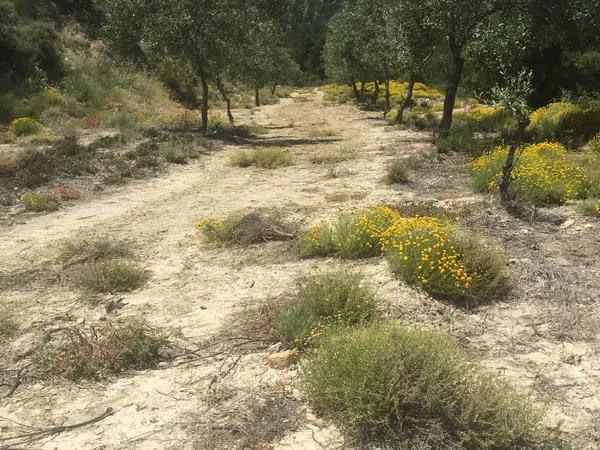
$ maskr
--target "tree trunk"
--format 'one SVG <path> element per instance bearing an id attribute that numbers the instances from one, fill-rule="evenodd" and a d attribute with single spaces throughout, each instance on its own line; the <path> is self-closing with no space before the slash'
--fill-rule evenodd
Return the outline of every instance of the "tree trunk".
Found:
<path id="1" fill-rule="evenodd" d="M 226 102 L 227 114 L 229 122 L 232 126 L 234 123 L 234 118 L 231 111 L 231 101 L 227 94 L 227 93 L 220 79 L 221 78 L 217 78 L 217 87 L 224 101 Z"/>
<path id="2" fill-rule="evenodd" d="M 275 95 L 277 86 L 278 85 L 274 84 L 271 90 L 271 94 L 274 95 Z"/>
<path id="3" fill-rule="evenodd" d="M 208 106 L 209 98 L 209 90 L 207 78 L 205 74 L 201 72 L 200 77 L 202 88 L 201 114 L 199 126 L 200 131 L 206 132 L 208 128 L 208 114 L 209 104 Z"/>
<path id="4" fill-rule="evenodd" d="M 375 80 L 374 83 L 374 90 L 372 100 L 372 104 L 375 105 L 376 105 L 379 96 L 380 90 L 379 80 Z"/>
<path id="5" fill-rule="evenodd" d="M 529 124 L 529 118 L 525 116 L 518 119 L 517 128 L 511 139 L 507 158 L 503 167 L 501 180 L 499 186 L 501 202 L 506 209 L 510 212 L 513 211 L 513 198 L 511 198 L 510 187 L 512 180 L 512 172 L 514 168 L 516 153 L 524 138 L 526 129 Z"/>
<path id="6" fill-rule="evenodd" d="M 407 88 L 406 95 L 403 101 L 400 105 L 397 114 L 396 120 L 395 124 L 401 124 L 403 121 L 403 116 L 405 111 L 411 103 L 414 89 L 415 81 L 415 75 L 411 73 L 409 76 L 409 79 Z"/>
<path id="7" fill-rule="evenodd" d="M 355 99 L 358 100 L 360 95 L 358 89 L 356 85 L 356 81 L 355 81 L 354 77 L 351 77 L 350 84 L 352 88 L 353 94 Z"/>
<path id="8" fill-rule="evenodd" d="M 386 78 L 385 83 L 385 106 L 384 117 L 391 109 L 391 101 L 390 84 L 390 80 Z"/>
<path id="9" fill-rule="evenodd" d="M 453 112 L 455 105 L 457 93 L 461 78 L 464 65 L 464 60 L 459 49 L 451 52 L 452 58 L 450 77 L 448 81 L 444 103 L 443 115 L 440 124 L 440 137 L 447 137 L 451 128 L 453 117 Z"/>
<path id="10" fill-rule="evenodd" d="M 255 105 L 256 107 L 260 107 L 260 99 L 259 88 L 257 85 L 255 88 Z"/>
<path id="11" fill-rule="evenodd" d="M 365 88 L 365 84 L 363 80 L 360 81 L 361 85 L 359 99 L 360 100 L 362 101 L 364 98 Z"/>

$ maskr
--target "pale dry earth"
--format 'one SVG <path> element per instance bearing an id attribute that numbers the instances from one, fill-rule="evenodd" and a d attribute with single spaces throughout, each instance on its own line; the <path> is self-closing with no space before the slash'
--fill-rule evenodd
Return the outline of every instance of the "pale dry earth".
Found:
<path id="1" fill-rule="evenodd" d="M 414 324 L 451 333 L 483 365 L 504 375 L 548 408 L 548 428 L 559 427 L 580 449 L 600 448 L 600 359 L 597 328 L 600 323 L 600 249 L 598 221 L 577 215 L 571 206 L 553 210 L 544 221 L 525 222 L 506 215 L 493 198 L 471 193 L 461 155 L 437 159 L 426 156 L 414 161 L 410 185 L 392 188 L 381 181 L 391 160 L 428 153 L 429 135 L 385 126 L 380 113 L 361 111 L 350 105 L 329 105 L 315 92 L 249 111 L 238 111 L 239 122 L 264 124 L 270 132 L 257 140 L 262 145 L 286 146 L 296 157 L 292 166 L 275 170 L 229 168 L 226 157 L 239 146 L 230 144 L 185 166 L 172 167 L 167 174 L 110 189 L 94 197 L 46 215 L 23 215 L 19 223 L 0 230 L 0 271 L 17 281 L 0 293 L 0 307 L 19 319 L 20 333 L 0 351 L 0 368 L 18 369 L 11 357 L 33 346 L 44 329 L 101 321 L 108 315 L 102 303 L 88 302 L 60 279 L 60 268 L 53 262 L 62 239 L 106 234 L 134 241 L 138 259 L 153 275 L 149 284 L 138 291 L 122 296 L 127 305 L 110 319 L 140 317 L 171 334 L 176 342 L 197 344 L 227 330 L 233 335 L 246 333 L 240 313 L 294 292 L 294 279 L 313 272 L 343 266 L 363 272 L 386 301 L 386 315 Z M 315 417 L 307 409 L 299 389 L 298 367 L 278 371 L 265 364 L 268 348 L 231 357 L 227 352 L 208 360 L 179 359 L 161 364 L 160 369 L 130 373 L 102 383 L 37 382 L 26 380 L 10 398 L 0 400 L 0 438 L 28 432 L 21 424 L 42 427 L 82 422 L 112 407 L 116 413 L 97 423 L 30 443 L 27 447 L 49 449 L 139 449 L 240 448 L 239 438 L 268 425 L 281 429 L 272 442 L 245 442 L 255 448 L 297 449 L 342 448 L 344 436 L 326 421 Z M 401 203 L 431 200 L 453 211 L 459 221 L 506 250 L 516 288 L 506 301 L 470 312 L 436 301 L 394 279 L 381 259 L 344 263 L 334 260 L 300 260 L 291 243 L 271 243 L 243 248 L 216 248 L 203 241 L 194 229 L 196 220 L 222 217 L 246 208 L 278 208 L 303 228 L 342 211 L 385 203 Z M 353 149 L 355 157 L 334 167 L 311 164 L 309 155 L 338 148 Z"/>

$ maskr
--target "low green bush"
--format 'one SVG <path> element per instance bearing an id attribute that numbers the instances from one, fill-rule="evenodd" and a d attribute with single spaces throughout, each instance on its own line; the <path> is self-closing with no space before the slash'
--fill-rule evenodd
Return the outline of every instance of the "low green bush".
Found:
<path id="1" fill-rule="evenodd" d="M 600 217 L 600 198 L 590 198 L 592 199 L 583 200 L 578 203 L 578 208 L 581 213 L 587 216 L 594 217 Z"/>
<path id="2" fill-rule="evenodd" d="M 311 405 L 317 413 L 331 419 L 354 437 L 364 442 L 374 439 L 384 441 L 397 440 L 410 442 L 415 434 L 422 432 L 428 433 L 430 442 L 440 438 L 439 426 L 448 441 L 434 443 L 434 448 L 463 448 L 471 450 L 486 450 L 528 448 L 540 448 L 544 438 L 543 413 L 525 396 L 502 379 L 481 369 L 469 360 L 458 344 L 444 336 L 393 324 L 377 324 L 365 328 L 341 331 L 337 329 L 322 338 L 319 347 L 312 351 L 303 367 L 304 379 L 303 388 Z"/>
<path id="3" fill-rule="evenodd" d="M 361 275 L 354 274 L 344 271 L 322 274 L 305 278 L 298 281 L 298 294 L 297 298 L 278 312 L 274 322 L 276 332 L 279 338 L 290 345 L 302 348 L 313 345 L 326 328 L 332 324 L 349 326 L 365 324 L 373 319 L 376 314 L 378 301 L 371 287 L 366 283 Z"/>
<path id="4" fill-rule="evenodd" d="M 494 138 L 477 134 L 470 124 L 459 119 L 454 122 L 450 131 L 446 137 L 439 137 L 434 141 L 439 153 L 447 154 L 453 152 L 474 155 L 480 155 L 492 149 L 496 140 Z"/>
<path id="5" fill-rule="evenodd" d="M 575 146 L 585 142 L 600 131 L 600 104 L 577 104 L 566 102 L 556 102 L 540 108 L 532 113 L 530 124 L 527 130 L 536 140 L 556 140 L 566 145 Z"/>
<path id="6" fill-rule="evenodd" d="M 30 192 L 22 195 L 20 199 L 27 210 L 37 212 L 52 212 L 58 210 L 61 204 L 61 199 L 53 193 L 36 193 Z"/>
<path id="7" fill-rule="evenodd" d="M 406 166 L 405 162 L 400 160 L 396 160 L 388 166 L 387 173 L 385 178 L 385 182 L 390 185 L 397 184 L 404 184 L 409 182 L 408 172 Z"/>
<path id="8" fill-rule="evenodd" d="M 464 122 L 468 127 L 475 131 L 492 133 L 512 128 L 515 126 L 514 121 L 509 111 L 501 108 L 495 108 L 488 106 L 480 106 L 464 112 L 460 111 L 454 114 L 453 120 Z"/>
<path id="9" fill-rule="evenodd" d="M 104 259 L 85 264 L 78 269 L 75 275 L 75 280 L 78 286 L 92 294 L 107 293 L 130 292 L 141 287 L 148 280 L 149 276 L 148 272 L 135 264 L 125 260 L 115 259 Z"/>

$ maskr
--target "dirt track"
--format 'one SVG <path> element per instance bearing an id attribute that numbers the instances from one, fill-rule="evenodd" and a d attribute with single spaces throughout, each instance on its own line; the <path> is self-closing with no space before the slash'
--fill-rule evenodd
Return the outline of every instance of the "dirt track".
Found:
<path id="1" fill-rule="evenodd" d="M 142 180 L 103 194 L 96 200 L 78 203 L 48 215 L 24 216 L 22 223 L 0 231 L 0 271 L 28 280 L 0 293 L 0 304 L 17 313 L 21 327 L 20 337 L 0 354 L 12 369 L 11 356 L 30 347 L 43 329 L 98 321 L 107 314 L 103 306 L 84 302 L 65 283 L 55 282 L 53 261 L 58 244 L 64 238 L 102 234 L 134 240 L 139 261 L 153 274 L 146 288 L 123 296 L 127 304 L 116 318 L 143 317 L 151 324 L 171 332 L 180 342 L 202 342 L 224 329 L 239 329 L 239 313 L 293 291 L 295 278 L 316 270 L 342 264 L 333 260 L 299 260 L 288 243 L 273 243 L 242 249 L 214 248 L 200 239 L 192 225 L 201 218 L 220 218 L 241 209 L 263 207 L 279 208 L 303 227 L 334 214 L 339 210 L 418 199 L 439 201 L 457 211 L 462 221 L 509 250 L 511 269 L 520 286 L 506 302 L 469 313 L 452 308 L 404 286 L 392 277 L 382 260 L 344 263 L 367 274 L 388 303 L 388 314 L 419 325 L 444 330 L 459 339 L 478 359 L 550 404 L 549 426 L 563 425 L 585 449 L 600 447 L 600 356 L 596 329 L 599 320 L 600 244 L 596 239 L 600 226 L 563 208 L 554 213 L 564 220 L 573 216 L 574 223 L 566 229 L 548 223 L 526 224 L 505 216 L 492 199 L 470 194 L 459 156 L 444 163 L 429 162 L 414 171 L 413 182 L 405 188 L 391 188 L 382 182 L 387 164 L 396 157 L 403 157 L 427 147 L 426 135 L 387 128 L 378 113 L 362 112 L 352 106 L 330 106 L 321 101 L 321 93 L 311 93 L 304 102 L 286 98 L 279 104 L 239 113 L 240 122 L 256 122 L 270 129 L 259 144 L 285 146 L 295 154 L 295 164 L 275 171 L 228 167 L 226 156 L 236 148 L 231 145 L 158 178 Z M 269 408 L 303 412 L 305 407 L 297 387 L 297 370 L 276 371 L 266 366 L 264 351 L 243 355 L 234 367 L 232 358 L 163 365 L 159 370 L 132 373 L 106 383 L 27 383 L 0 405 L 0 436 L 26 432 L 12 421 L 43 427 L 79 422 L 95 416 L 111 406 L 117 413 L 100 422 L 30 444 L 34 448 L 141 448 L 229 448 L 228 436 L 249 431 L 248 410 L 259 404 Z M 274 442 L 260 442 L 279 448 L 340 448 L 342 439 L 338 431 L 312 416 L 292 421 L 291 415 L 277 426 L 292 429 Z M 335 167 L 342 176 L 330 178 L 328 166 L 311 164 L 308 155 L 338 147 L 354 149 L 356 157 Z M 43 275 L 27 276 L 30 270 L 41 267 Z M 318 130 L 330 130 L 332 136 L 318 137 Z"/>

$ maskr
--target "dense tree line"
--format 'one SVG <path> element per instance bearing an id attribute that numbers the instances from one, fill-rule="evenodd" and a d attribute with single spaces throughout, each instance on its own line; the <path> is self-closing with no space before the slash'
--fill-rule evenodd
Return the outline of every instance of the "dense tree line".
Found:
<path id="1" fill-rule="evenodd" d="M 329 22 L 324 54 L 327 73 L 330 77 L 348 83 L 357 96 L 356 80 L 375 82 L 377 92 L 380 81 L 388 84 L 390 78 L 403 78 L 409 81 L 405 100 L 399 108 L 398 121 L 402 120 L 403 110 L 410 104 L 413 86 L 416 80 L 442 81 L 445 85 L 445 99 L 440 128 L 442 135 L 449 132 L 458 89 L 464 85 L 472 91 L 485 91 L 502 82 L 502 76 L 511 76 L 524 68 L 531 68 L 533 76 L 530 102 L 540 104 L 561 96 L 565 89 L 579 95 L 600 90 L 600 59 L 598 27 L 600 23 L 600 1 L 567 0 L 562 2 L 549 2 L 542 0 L 347 0 Z M 386 101 L 386 110 L 391 107 Z"/>

